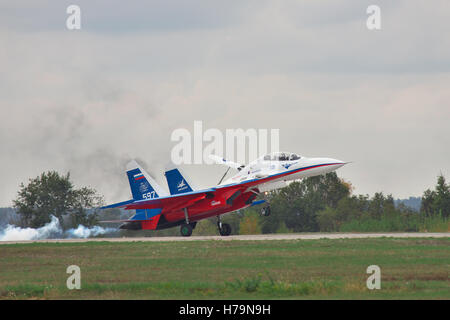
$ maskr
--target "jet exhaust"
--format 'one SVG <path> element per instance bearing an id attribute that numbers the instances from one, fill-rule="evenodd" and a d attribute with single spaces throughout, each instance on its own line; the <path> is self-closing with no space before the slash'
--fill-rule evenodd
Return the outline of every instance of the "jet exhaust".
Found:
<path id="1" fill-rule="evenodd" d="M 51 221 L 42 227 L 38 228 L 23 228 L 8 224 L 2 229 L 0 229 L 0 241 L 30 240 L 53 239 L 87 238 L 110 233 L 117 232 L 117 229 L 113 228 L 103 228 L 99 226 L 95 226 L 90 228 L 80 225 L 76 228 L 65 230 L 63 230 L 58 220 L 55 216 L 51 216 Z"/>

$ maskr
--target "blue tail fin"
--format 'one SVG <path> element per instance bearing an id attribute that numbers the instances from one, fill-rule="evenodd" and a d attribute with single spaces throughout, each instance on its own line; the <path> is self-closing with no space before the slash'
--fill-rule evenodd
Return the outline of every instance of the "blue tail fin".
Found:
<path id="1" fill-rule="evenodd" d="M 127 174 L 133 198 L 135 200 L 152 199 L 168 195 L 166 191 L 159 186 L 154 179 L 143 170 L 136 161 L 133 160 L 127 164 Z"/>
<path id="2" fill-rule="evenodd" d="M 133 200 L 138 200 L 151 199 L 158 198 L 164 196 L 168 196 L 167 192 L 159 186 L 156 182 L 136 161 L 133 160 L 127 164 L 127 174 L 133 198 Z M 129 220 L 147 220 L 161 213 L 161 209 L 137 209 L 135 215 Z"/>
<path id="3" fill-rule="evenodd" d="M 135 201 L 151 199 L 168 196 L 169 194 L 162 188 L 155 181 L 136 161 L 132 160 L 127 164 L 126 171 L 133 199 L 102 207 L 102 209 L 121 207 L 126 207 L 126 205 L 134 203 Z M 143 224 L 139 224 L 137 229 L 155 229 L 159 218 L 152 218 L 161 214 L 162 208 L 156 208 L 154 209 L 137 209 L 136 212 L 129 220 L 143 221 Z M 133 229 L 137 225 L 133 225 L 133 228 L 125 227 L 121 226 L 121 228 L 128 229 Z"/>
<path id="4" fill-rule="evenodd" d="M 170 165 L 166 170 L 165 174 L 166 178 L 169 188 L 169 190 L 172 195 L 184 193 L 191 192 L 195 189 L 194 188 L 189 180 L 190 179 L 187 179 L 185 175 L 183 175 L 179 168 L 177 168 L 172 165 Z"/>

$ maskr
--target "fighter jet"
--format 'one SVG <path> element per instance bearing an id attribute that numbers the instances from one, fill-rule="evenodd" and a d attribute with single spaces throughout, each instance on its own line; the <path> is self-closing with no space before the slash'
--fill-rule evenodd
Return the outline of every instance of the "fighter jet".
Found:
<path id="1" fill-rule="evenodd" d="M 102 209 L 113 208 L 121 208 L 137 211 L 130 219 L 103 222 L 122 222 L 121 229 L 138 230 L 156 230 L 180 226 L 180 232 L 182 236 L 190 236 L 199 220 L 216 216 L 219 235 L 226 236 L 231 234 L 231 225 L 221 222 L 221 215 L 252 206 L 264 204 L 260 213 L 265 216 L 270 215 L 270 206 L 265 199 L 256 199 L 259 194 L 263 197 L 266 192 L 287 186 L 287 182 L 313 176 L 329 173 L 345 165 L 343 161 L 330 158 L 309 158 L 286 152 L 276 152 L 259 158 L 246 165 L 236 163 L 214 155 L 210 156 L 216 163 L 226 165 L 228 169 L 215 187 L 204 189 L 197 189 L 179 167 L 172 165 L 166 168 L 165 174 L 170 194 L 163 188 L 134 160 L 130 161 L 127 165 L 126 171 L 133 199 L 102 207 Z M 230 169 L 236 170 L 235 174 L 224 180 Z"/>

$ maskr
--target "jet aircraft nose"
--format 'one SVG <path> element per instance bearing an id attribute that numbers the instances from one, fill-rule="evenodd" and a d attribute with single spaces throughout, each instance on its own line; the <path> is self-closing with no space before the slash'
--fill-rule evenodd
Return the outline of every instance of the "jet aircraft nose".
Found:
<path id="1" fill-rule="evenodd" d="M 313 158 L 313 163 L 315 163 L 317 165 L 323 166 L 324 172 L 330 172 L 336 170 L 348 163 L 341 160 L 330 158 Z"/>
<path id="2" fill-rule="evenodd" d="M 341 160 L 330 158 L 326 160 L 330 161 L 327 163 L 332 163 L 333 165 L 336 169 L 341 167 L 348 163 L 349 162 L 345 162 Z"/>
<path id="3" fill-rule="evenodd" d="M 328 160 L 331 165 L 330 166 L 332 170 L 336 170 L 342 167 L 348 163 L 348 162 L 343 161 L 341 160 L 330 158 Z"/>

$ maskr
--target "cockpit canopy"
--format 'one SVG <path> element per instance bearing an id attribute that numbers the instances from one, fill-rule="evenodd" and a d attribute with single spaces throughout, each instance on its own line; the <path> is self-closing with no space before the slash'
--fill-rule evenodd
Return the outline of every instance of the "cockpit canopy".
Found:
<path id="1" fill-rule="evenodd" d="M 268 161 L 290 161 L 297 160 L 301 158 L 302 157 L 294 153 L 284 152 L 277 152 L 263 156 L 263 160 Z"/>

